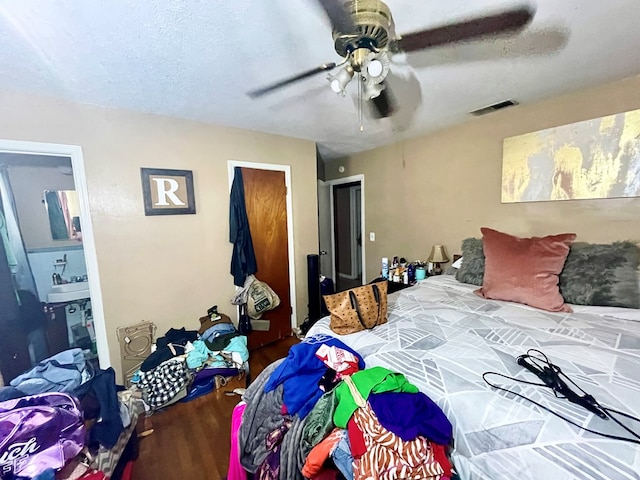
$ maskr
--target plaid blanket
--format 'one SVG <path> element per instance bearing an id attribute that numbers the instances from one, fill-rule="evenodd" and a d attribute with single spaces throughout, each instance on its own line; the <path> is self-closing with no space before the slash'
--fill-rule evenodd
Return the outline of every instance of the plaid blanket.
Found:
<path id="1" fill-rule="evenodd" d="M 160 408 L 176 396 L 190 380 L 191 376 L 184 358 L 178 357 L 164 362 L 157 367 L 147 372 L 140 372 L 140 378 L 139 387 L 144 390 L 144 400 L 152 409 L 156 409 Z"/>

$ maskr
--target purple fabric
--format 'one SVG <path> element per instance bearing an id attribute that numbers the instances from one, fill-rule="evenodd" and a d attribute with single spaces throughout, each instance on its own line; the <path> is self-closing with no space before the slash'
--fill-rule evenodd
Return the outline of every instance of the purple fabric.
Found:
<path id="1" fill-rule="evenodd" d="M 280 451 L 282 447 L 282 443 L 284 436 L 289 430 L 292 424 L 292 420 L 288 417 L 284 417 L 283 423 L 273 431 L 268 434 L 265 440 L 267 449 L 269 452 L 266 458 L 256 473 L 256 478 L 259 480 L 278 480 L 280 476 Z"/>
<path id="2" fill-rule="evenodd" d="M 354 354 L 357 359 L 360 371 L 365 368 L 365 362 L 358 353 L 336 338 L 328 335 L 317 335 L 307 338 L 302 342 L 291 347 L 287 357 L 274 371 L 265 385 L 263 392 L 267 393 L 276 389 L 278 385 L 284 384 L 283 401 L 290 415 L 298 414 L 301 419 L 310 412 L 324 392 L 319 388 L 318 384 L 328 368 L 315 354 L 319 347 L 324 344 L 344 349 Z"/>
<path id="3" fill-rule="evenodd" d="M 84 445 L 85 434 L 82 414 L 79 410 L 77 401 L 72 397 L 64 393 L 46 393 L 0 403 L 0 478 L 19 476 L 34 477 L 49 468 L 58 469 L 80 452 Z"/>
<path id="4" fill-rule="evenodd" d="M 382 426 L 397 435 L 405 441 L 412 441 L 418 436 L 422 436 L 437 444 L 444 445 L 449 445 L 452 439 L 452 426 L 438 405 L 423 393 L 385 392 L 369 395 L 368 401 Z"/>

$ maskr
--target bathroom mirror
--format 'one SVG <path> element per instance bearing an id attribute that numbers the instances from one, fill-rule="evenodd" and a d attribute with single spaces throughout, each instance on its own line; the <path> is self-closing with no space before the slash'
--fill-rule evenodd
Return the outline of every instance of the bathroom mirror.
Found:
<path id="1" fill-rule="evenodd" d="M 80 221 L 80 212 L 77 192 L 74 190 L 44 190 L 44 202 L 47 210 L 51 232 L 53 240 L 82 240 Z"/>

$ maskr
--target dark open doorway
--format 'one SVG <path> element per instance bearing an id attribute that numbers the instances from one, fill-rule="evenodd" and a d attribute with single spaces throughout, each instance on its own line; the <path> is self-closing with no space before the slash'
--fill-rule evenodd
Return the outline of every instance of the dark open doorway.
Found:
<path id="1" fill-rule="evenodd" d="M 335 253 L 334 257 L 336 277 L 335 282 L 337 291 L 342 291 L 362 284 L 362 228 L 361 181 L 357 181 L 333 186 L 334 228 L 334 237 Z"/>

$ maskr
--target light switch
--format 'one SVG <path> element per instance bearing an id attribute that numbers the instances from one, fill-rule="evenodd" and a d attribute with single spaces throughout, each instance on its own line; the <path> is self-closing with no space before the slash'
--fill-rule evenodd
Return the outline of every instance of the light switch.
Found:
<path id="1" fill-rule="evenodd" d="M 374 242 L 375 240 L 375 232 L 370 232 L 370 237 L 369 237 L 371 242 Z"/>

